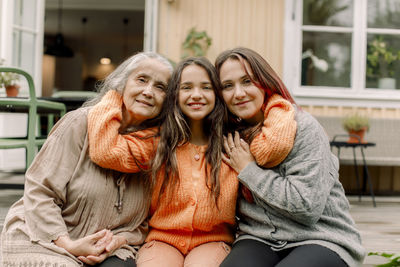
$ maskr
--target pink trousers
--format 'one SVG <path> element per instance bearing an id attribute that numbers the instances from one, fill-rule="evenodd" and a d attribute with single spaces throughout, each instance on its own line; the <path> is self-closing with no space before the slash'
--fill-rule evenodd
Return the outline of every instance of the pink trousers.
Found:
<path id="1" fill-rule="evenodd" d="M 210 267 L 218 267 L 232 249 L 228 245 L 223 242 L 211 242 L 200 245 L 191 250 L 185 257 L 178 249 L 166 243 L 158 241 L 150 241 L 142 246 L 139 251 L 137 259 L 137 267 Z"/>

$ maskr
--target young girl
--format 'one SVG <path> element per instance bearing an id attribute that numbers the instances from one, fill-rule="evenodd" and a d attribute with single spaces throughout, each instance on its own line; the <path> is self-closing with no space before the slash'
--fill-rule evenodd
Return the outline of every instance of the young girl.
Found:
<path id="1" fill-rule="evenodd" d="M 216 67 L 221 81 L 223 98 L 230 112 L 232 130 L 239 130 L 250 143 L 251 152 L 260 166 L 264 158 L 260 151 L 273 150 L 274 144 L 279 144 L 289 128 L 279 127 L 279 132 L 267 131 L 271 124 L 280 124 L 279 113 L 272 121 L 269 106 L 275 103 L 294 111 L 297 124 L 296 134 L 293 140 L 294 144 L 290 152 L 277 160 L 284 160 L 267 168 L 261 168 L 249 159 L 248 151 L 244 150 L 237 133 L 233 138 L 230 134 L 225 142 L 227 153 L 226 161 L 239 173 L 238 178 L 248 193 L 238 202 L 239 235 L 234 244 L 231 252 L 221 265 L 225 267 L 248 266 L 258 267 L 275 266 L 360 266 L 366 253 L 361 245 L 360 236 L 349 213 L 349 205 L 342 186 L 338 178 L 338 160 L 330 151 L 329 141 L 323 129 L 314 118 L 307 113 L 296 108 L 294 101 L 278 76 L 264 59 L 258 53 L 246 48 L 237 48 L 222 53 L 216 60 Z M 256 134 L 260 130 L 264 135 Z"/>
<path id="2" fill-rule="evenodd" d="M 165 102 L 165 111 L 157 151 L 152 162 L 152 177 L 155 177 L 149 224 L 151 228 L 145 244 L 140 250 L 137 262 L 138 266 L 218 266 L 227 255 L 234 237 L 236 199 L 238 186 L 237 173 L 221 160 L 222 141 L 222 127 L 226 111 L 222 100 L 219 95 L 219 82 L 214 68 L 206 58 L 189 58 L 179 64 L 171 77 Z M 88 121 L 101 121 L 97 128 L 89 129 L 89 138 L 91 147 L 90 156 L 99 165 L 114 169 L 134 172 L 150 166 L 142 164 L 152 157 L 152 143 L 148 140 L 132 135 L 118 135 L 118 115 L 122 107 L 118 104 L 118 97 L 114 95 L 93 108 Z M 266 162 L 277 160 L 272 155 Z M 287 123 L 292 124 L 293 120 L 288 119 Z"/>

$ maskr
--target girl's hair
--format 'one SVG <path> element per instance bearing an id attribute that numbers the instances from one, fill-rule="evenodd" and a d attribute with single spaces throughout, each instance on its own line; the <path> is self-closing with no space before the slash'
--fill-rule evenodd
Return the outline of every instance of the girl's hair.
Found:
<path id="1" fill-rule="evenodd" d="M 262 108 L 265 109 L 270 96 L 274 94 L 278 94 L 293 104 L 295 104 L 295 102 L 288 90 L 277 74 L 263 57 L 255 51 L 248 48 L 238 47 L 233 49 L 222 52 L 217 58 L 215 62 L 215 67 L 219 76 L 222 65 L 229 59 L 238 60 L 241 64 L 252 82 L 259 88 L 265 92 L 264 103 Z M 223 127 L 228 131 L 237 130 L 243 128 L 251 128 L 245 122 L 230 112 L 228 112 L 228 122 L 227 127 Z M 259 127 L 253 127 L 253 134 L 249 134 L 254 137 L 254 134 L 259 131 Z M 245 62 L 249 63 L 250 71 L 245 63 Z M 253 75 L 249 75 L 251 71 Z"/>
<path id="2" fill-rule="evenodd" d="M 152 177 L 155 179 L 160 170 L 164 169 L 164 177 L 161 192 L 165 192 L 167 187 L 171 185 L 170 189 L 174 188 L 179 182 L 179 177 L 177 164 L 176 151 L 178 147 L 190 141 L 191 134 L 187 119 L 180 109 L 178 99 L 181 82 L 181 76 L 183 69 L 190 65 L 197 65 L 204 69 L 207 73 L 216 97 L 214 109 L 204 119 L 203 128 L 208 139 L 208 146 L 205 154 L 206 160 L 206 182 L 216 201 L 220 191 L 219 173 L 222 159 L 221 155 L 223 138 L 222 129 L 227 112 L 221 95 L 220 84 L 216 70 L 209 60 L 203 57 L 192 57 L 182 60 L 176 67 L 169 82 L 166 99 L 164 103 L 163 113 L 162 117 L 163 121 L 161 128 L 161 137 L 158 146 L 157 151 L 152 163 Z M 208 168 L 212 168 L 209 173 Z"/>
<path id="3" fill-rule="evenodd" d="M 169 70 L 171 75 L 173 68 L 171 63 L 164 57 L 154 52 L 140 52 L 133 55 L 127 59 L 122 63 L 112 72 L 103 80 L 98 84 L 96 86 L 98 93 L 96 97 L 85 102 L 82 106 L 92 106 L 98 103 L 107 92 L 111 90 L 115 90 L 122 95 L 128 78 L 131 73 L 138 67 L 141 62 L 147 59 L 154 59 L 165 65 Z M 130 129 L 124 129 L 124 133 L 142 129 L 156 126 L 160 124 L 160 116 L 157 116 L 156 118 L 144 121 L 140 126 Z"/>

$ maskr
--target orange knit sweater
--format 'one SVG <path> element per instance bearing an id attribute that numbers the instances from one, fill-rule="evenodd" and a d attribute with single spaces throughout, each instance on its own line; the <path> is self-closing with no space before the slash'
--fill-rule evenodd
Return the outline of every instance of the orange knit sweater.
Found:
<path id="1" fill-rule="evenodd" d="M 258 165 L 268 168 L 276 166 L 285 159 L 290 152 L 293 146 L 297 128 L 297 124 L 295 120 L 295 110 L 292 104 L 281 96 L 277 94 L 273 94 L 270 98 L 264 111 L 264 120 L 262 130 L 251 142 L 250 147 L 251 152 L 255 158 Z"/>
<path id="2" fill-rule="evenodd" d="M 171 244 L 178 249 L 185 255 L 193 248 L 204 243 L 214 241 L 223 241 L 227 243 L 232 243 L 234 236 L 235 210 L 238 186 L 237 174 L 226 163 L 221 163 L 220 178 L 221 190 L 217 206 L 206 185 L 205 160 L 206 146 L 198 146 L 188 143 L 179 147 L 176 152 L 179 176 L 179 184 L 171 191 L 167 189 L 165 193 L 159 197 L 164 174 L 162 170 L 158 175 L 152 198 L 149 224 L 151 228 L 146 241 L 157 240 Z M 157 142 L 157 138 L 142 138 L 154 135 L 154 129 L 137 132 L 127 135 L 119 135 L 118 131 L 122 117 L 121 109 L 122 103 L 122 96 L 112 90 L 103 97 L 102 101 L 92 108 L 88 117 L 89 150 L 91 159 L 100 166 L 126 172 L 136 172 L 140 170 L 136 163 L 146 163 L 152 156 Z M 287 148 L 278 139 L 276 144 L 272 144 L 274 151 L 279 151 L 278 147 Z M 262 158 L 263 150 L 256 150 L 258 157 Z M 265 162 L 275 160 L 272 153 Z M 292 124 L 293 120 L 283 118 L 287 124 Z M 276 125 L 269 125 L 272 129 Z M 287 140 L 281 140 L 284 144 Z"/>
<path id="3" fill-rule="evenodd" d="M 206 164 L 205 154 L 206 146 L 198 146 L 188 143 L 179 147 L 176 152 L 179 176 L 179 183 L 173 191 L 167 189 L 163 195 L 158 199 L 164 173 L 160 172 L 153 194 L 150 212 L 151 217 L 149 223 L 150 227 L 150 231 L 146 241 L 157 240 L 171 244 L 178 249 L 185 255 L 192 249 L 201 244 L 214 241 L 222 241 L 229 244 L 233 242 L 234 236 L 235 214 L 235 210 L 238 188 L 238 184 L 237 173 L 227 165 L 225 163 L 221 164 L 220 176 L 220 194 L 217 205 L 206 184 L 206 172 L 205 168 Z M 194 156 L 199 154 L 200 158 Z"/>
<path id="4" fill-rule="evenodd" d="M 119 135 L 119 129 L 121 125 L 122 115 L 121 109 L 123 101 L 122 96 L 114 90 L 110 90 L 102 99 L 102 100 L 91 109 L 88 116 L 88 126 L 89 152 L 91 160 L 104 168 L 117 170 L 121 172 L 134 173 L 141 171 L 141 168 L 148 168 L 147 164 L 154 154 L 158 138 L 153 138 L 158 132 L 153 128 L 135 132 L 131 134 L 123 135 Z"/>

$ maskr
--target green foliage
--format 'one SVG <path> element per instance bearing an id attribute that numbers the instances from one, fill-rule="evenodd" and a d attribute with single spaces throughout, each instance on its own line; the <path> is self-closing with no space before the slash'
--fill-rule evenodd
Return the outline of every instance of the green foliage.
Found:
<path id="1" fill-rule="evenodd" d="M 395 51 L 389 47 L 385 41 L 382 36 L 377 36 L 373 41 L 368 44 L 367 53 L 367 76 L 374 78 L 394 77 L 394 63 L 400 59 L 400 51 Z"/>
<path id="2" fill-rule="evenodd" d="M 167 59 L 174 69 L 175 69 L 175 68 L 177 64 L 175 61 L 169 58 L 167 58 Z"/>
<path id="3" fill-rule="evenodd" d="M 369 130 L 370 126 L 369 118 L 361 115 L 359 114 L 354 114 L 349 116 L 348 116 L 343 119 L 342 124 L 343 128 L 347 131 L 354 130 L 354 131 L 358 131 L 364 128 L 366 128 L 367 132 Z"/>
<path id="4" fill-rule="evenodd" d="M 19 75 L 15 73 L 9 72 L 0 72 L 0 85 L 6 87 L 10 85 L 16 85 L 16 81 L 20 80 L 19 79 Z"/>
<path id="5" fill-rule="evenodd" d="M 393 267 L 400 266 L 400 254 L 390 253 L 392 254 L 383 252 L 382 253 L 376 252 L 371 252 L 367 255 L 369 256 L 373 256 L 372 255 L 376 256 L 380 256 L 388 259 L 389 261 L 389 262 L 384 264 L 376 265 L 378 267 Z"/>
<path id="6" fill-rule="evenodd" d="M 337 1 L 335 0 L 308 0 L 307 3 L 308 18 L 310 22 L 314 25 L 327 25 L 327 21 L 332 17 L 338 13 L 348 8 L 348 5 L 342 6 L 338 6 Z"/>
<path id="7" fill-rule="evenodd" d="M 185 40 L 182 45 L 183 50 L 184 52 L 181 58 L 185 58 L 191 56 L 205 56 L 208 49 L 211 46 L 212 40 L 205 31 L 200 32 L 196 30 L 195 27 L 191 28 Z"/>
<path id="8" fill-rule="evenodd" d="M 20 78 L 18 74 L 17 73 L 7 72 L 0 72 L 0 87 L 2 86 L 6 87 L 10 85 L 15 85 L 16 83 Z M 3 59 L 0 59 L 0 66 L 3 65 L 4 61 Z"/>

